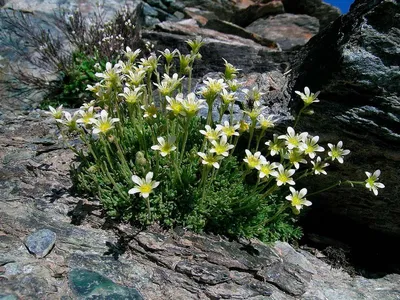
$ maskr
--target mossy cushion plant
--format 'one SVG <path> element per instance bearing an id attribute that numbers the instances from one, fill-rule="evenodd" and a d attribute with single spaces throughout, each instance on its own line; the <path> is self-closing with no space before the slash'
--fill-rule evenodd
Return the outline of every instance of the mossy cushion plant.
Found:
<path id="1" fill-rule="evenodd" d="M 100 82 L 88 87 L 95 99 L 73 114 L 62 111 L 62 107 L 50 108 L 67 143 L 76 154 L 80 166 L 73 171 L 76 185 L 81 192 L 98 198 L 110 217 L 132 222 L 136 226 L 145 226 L 156 222 L 167 227 L 181 226 L 197 231 L 208 231 L 235 237 L 256 237 L 266 241 L 298 239 L 302 231 L 295 225 L 296 216 L 306 206 L 312 205 L 306 196 L 319 192 L 299 186 L 301 178 L 318 175 L 327 175 L 327 167 L 334 162 L 343 163 L 344 158 L 350 151 L 342 148 L 344 143 L 328 144 L 328 151 L 318 144 L 318 136 L 296 132 L 295 125 L 287 128 L 287 134 L 273 134 L 275 117 L 263 114 L 262 95 L 257 89 L 243 90 L 236 79 L 237 69 L 225 60 L 225 70 L 220 79 L 207 78 L 204 82 L 204 87 L 196 94 L 191 91 L 191 76 L 194 62 L 201 57 L 199 51 L 203 41 L 199 39 L 188 41 L 191 51 L 186 56 L 177 50 L 172 51 L 166 50 L 158 57 L 154 52 L 148 57 L 139 59 L 140 51 L 125 50 L 125 60 L 115 64 L 107 63 L 104 70 L 95 74 Z M 384 185 L 378 182 L 380 173 L 378 169 L 373 174 L 367 173 L 367 180 L 363 182 L 349 181 L 338 182 L 325 188 L 329 189 L 341 184 L 364 185 L 376 194 Z M 298 92 L 305 104 L 294 122 L 314 103 L 318 102 L 318 93 L 314 94 L 306 86 L 304 93 Z M 247 101 L 239 119 L 232 113 L 237 93 L 244 93 Z M 77 136 L 82 140 L 84 147 L 78 148 L 68 143 L 68 138 Z M 212 119 L 212 106 L 217 103 L 221 108 L 218 120 Z M 201 118 L 198 114 L 202 107 L 208 108 L 208 118 Z M 266 143 L 263 139 L 267 132 L 273 137 Z"/>

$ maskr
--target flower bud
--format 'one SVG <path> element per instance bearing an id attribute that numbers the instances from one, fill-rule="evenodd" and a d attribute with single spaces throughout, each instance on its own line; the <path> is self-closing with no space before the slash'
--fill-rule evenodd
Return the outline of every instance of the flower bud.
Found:
<path id="1" fill-rule="evenodd" d="M 136 165 L 141 166 L 145 166 L 147 165 L 147 161 L 143 153 L 144 152 L 138 151 L 136 154 L 135 161 Z"/>
<path id="2" fill-rule="evenodd" d="M 305 111 L 304 109 L 304 114 L 309 115 L 313 115 L 314 114 L 314 110 L 312 109 L 306 109 Z"/>

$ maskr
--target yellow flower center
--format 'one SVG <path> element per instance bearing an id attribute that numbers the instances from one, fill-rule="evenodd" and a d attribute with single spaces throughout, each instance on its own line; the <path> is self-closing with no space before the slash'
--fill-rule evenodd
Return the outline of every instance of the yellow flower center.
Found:
<path id="1" fill-rule="evenodd" d="M 217 155 L 221 155 L 222 153 L 226 152 L 226 146 L 224 145 L 217 144 L 215 147 L 215 151 Z"/>
<path id="2" fill-rule="evenodd" d="M 285 174 L 279 174 L 277 178 L 277 179 L 283 183 L 286 183 L 289 179 L 289 177 Z"/>
<path id="3" fill-rule="evenodd" d="M 248 156 L 248 164 L 250 168 L 254 168 L 259 164 L 260 160 L 254 156 L 250 156 L 249 158 Z"/>
<path id="4" fill-rule="evenodd" d="M 98 128 L 99 128 L 100 132 L 103 132 L 104 133 L 111 129 L 111 124 L 108 122 L 103 122 L 105 123 L 101 123 Z"/>
<path id="5" fill-rule="evenodd" d="M 182 110 L 183 109 L 182 104 L 181 104 L 178 102 L 174 102 L 170 104 L 170 106 L 172 110 L 175 115 L 178 115 Z"/>
<path id="6" fill-rule="evenodd" d="M 287 141 L 289 142 L 287 143 L 294 145 L 294 146 L 298 146 L 299 142 L 300 141 L 296 138 L 298 137 L 289 137 Z"/>
<path id="7" fill-rule="evenodd" d="M 302 205 L 302 200 L 296 195 L 295 194 L 292 198 L 292 206 L 295 206 Z"/>
<path id="8" fill-rule="evenodd" d="M 140 191 L 140 193 L 145 194 L 147 194 L 151 192 L 152 190 L 152 186 L 150 184 L 146 183 L 144 184 L 142 184 L 139 189 Z"/>
<path id="9" fill-rule="evenodd" d="M 331 154 L 332 152 L 332 157 L 335 158 L 340 157 L 340 154 L 338 150 L 336 149 L 332 149 Z"/>
<path id="10" fill-rule="evenodd" d="M 232 127 L 225 127 L 221 130 L 229 137 L 232 136 L 235 132 L 234 128 Z"/>
<path id="11" fill-rule="evenodd" d="M 265 165 L 266 166 L 262 166 L 260 170 L 260 172 L 264 173 L 267 177 L 270 173 L 271 171 L 271 170 L 269 166 Z"/>

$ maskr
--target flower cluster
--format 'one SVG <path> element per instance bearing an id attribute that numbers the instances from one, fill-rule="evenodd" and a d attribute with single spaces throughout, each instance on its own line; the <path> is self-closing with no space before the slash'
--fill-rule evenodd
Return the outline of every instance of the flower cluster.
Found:
<path id="1" fill-rule="evenodd" d="M 207 78 L 196 94 L 191 89 L 191 75 L 194 62 L 201 57 L 199 50 L 203 42 L 199 39 L 187 42 L 191 49 L 190 54 L 166 50 L 158 56 L 154 52 L 148 57 L 140 57 L 141 51 L 124 50 L 125 59 L 113 64 L 108 62 L 103 71 L 95 73 L 100 81 L 94 86 L 88 86 L 96 100 L 84 105 L 74 114 L 51 107 L 49 112 L 68 133 L 79 133 L 88 150 L 86 154 L 76 149 L 86 174 L 78 177 L 87 191 L 89 182 L 94 182 L 100 198 L 114 216 L 125 209 L 124 214 L 132 218 L 142 210 L 140 198 L 144 199 L 147 222 L 161 219 L 167 212 L 175 217 L 173 222 L 193 226 L 195 220 L 201 229 L 208 222 L 224 219 L 228 216 L 212 216 L 228 204 L 211 205 L 212 193 L 229 193 L 230 181 L 220 178 L 232 178 L 230 174 L 238 174 L 241 181 L 237 195 L 248 194 L 240 203 L 239 199 L 225 199 L 230 205 L 226 212 L 242 214 L 245 207 L 251 207 L 252 221 L 262 219 L 257 228 L 261 228 L 273 221 L 289 206 L 296 215 L 305 206 L 310 206 L 311 202 L 305 198 L 309 189 L 302 187 L 302 178 L 315 175 L 327 175 L 327 167 L 336 161 L 341 164 L 350 151 L 343 148 L 342 140 L 335 144 L 328 143 L 326 147 L 319 145 L 320 137 L 306 132 L 296 132 L 295 126 L 287 128 L 286 133 L 278 134 L 272 132 L 277 121 L 276 116 L 268 114 L 262 100 L 264 93 L 257 87 L 243 90 L 237 78 L 238 70 L 225 60 L 225 71 L 219 79 Z M 275 208 L 275 215 L 259 217 L 260 206 L 266 206 L 266 200 L 275 195 L 282 195 L 282 190 L 285 198 Z M 377 170 L 372 174 L 367 172 L 368 179 L 361 183 L 376 195 L 384 185 L 378 182 L 381 171 Z M 318 93 L 313 94 L 306 86 L 304 93 L 296 92 L 304 102 L 304 108 L 317 102 Z M 244 108 L 234 118 L 233 111 L 240 92 L 245 99 Z M 199 118 L 200 109 L 208 109 L 207 118 Z M 214 105 L 220 108 L 218 118 L 212 115 Z M 185 201 L 176 191 L 186 195 Z M 356 181 L 345 181 L 354 185 Z M 340 182 L 328 188 L 344 183 Z"/>

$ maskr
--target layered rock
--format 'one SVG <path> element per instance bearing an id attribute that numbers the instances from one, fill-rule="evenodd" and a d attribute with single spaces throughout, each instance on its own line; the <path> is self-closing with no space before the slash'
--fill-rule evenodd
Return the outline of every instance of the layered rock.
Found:
<path id="1" fill-rule="evenodd" d="M 319 30 L 319 22 L 317 18 L 306 15 L 296 15 L 287 13 L 265 18 L 261 18 L 255 21 L 245 28 L 249 31 L 259 35 L 266 39 L 276 42 L 280 46 L 282 50 L 292 50 L 306 44 Z"/>
<path id="2" fill-rule="evenodd" d="M 400 7 L 398 1 L 365 1 L 359 0 L 352 7 L 350 13 L 339 18 L 325 31 L 311 39 L 299 54 L 294 64 L 289 86 L 294 98 L 298 97 L 294 94 L 294 90 L 302 90 L 304 86 L 309 86 L 313 92 L 321 90 L 320 98 L 321 102 L 314 105 L 315 115 L 305 119 L 300 125 L 302 129 L 321 136 L 324 141 L 343 140 L 346 149 L 351 149 L 352 153 L 345 166 L 339 166 L 334 174 L 337 179 L 366 180 L 365 171 L 372 172 L 379 168 L 382 172 L 381 180 L 387 187 L 379 192 L 378 198 L 362 189 L 350 189 L 342 187 L 331 192 L 327 192 L 313 198 L 315 205 L 313 217 L 306 217 L 315 227 L 332 227 L 331 221 L 346 224 L 346 226 L 334 225 L 337 236 L 350 234 L 349 239 L 360 240 L 372 237 L 371 232 L 376 232 L 379 239 L 384 233 L 396 238 L 391 240 L 392 246 L 400 237 L 400 192 L 399 187 L 400 111 L 400 51 Z"/>
<path id="3" fill-rule="evenodd" d="M 399 275 L 388 275 L 379 279 L 368 279 L 358 276 L 352 277 L 340 270 L 334 269 L 311 254 L 300 249 L 296 250 L 286 243 L 280 242 L 268 246 L 257 241 L 231 241 L 219 236 L 194 234 L 183 229 L 167 232 L 155 227 L 144 232 L 126 225 L 115 224 L 104 219 L 99 202 L 77 197 L 72 194 L 69 169 L 73 161 L 73 153 L 57 138 L 58 132 L 53 120 L 41 110 L 22 113 L 14 102 L 7 106 L 2 102 L 0 118 L 0 251 L 0 297 L 4 299 L 56 299 L 60 298 L 79 299 L 277 299 L 285 300 L 304 299 L 394 299 L 398 294 Z M 46 256 L 40 258 L 29 252 L 24 243 L 33 233 L 36 243 L 49 245 L 48 234 L 37 234 L 41 232 L 50 233 L 54 246 Z"/>

